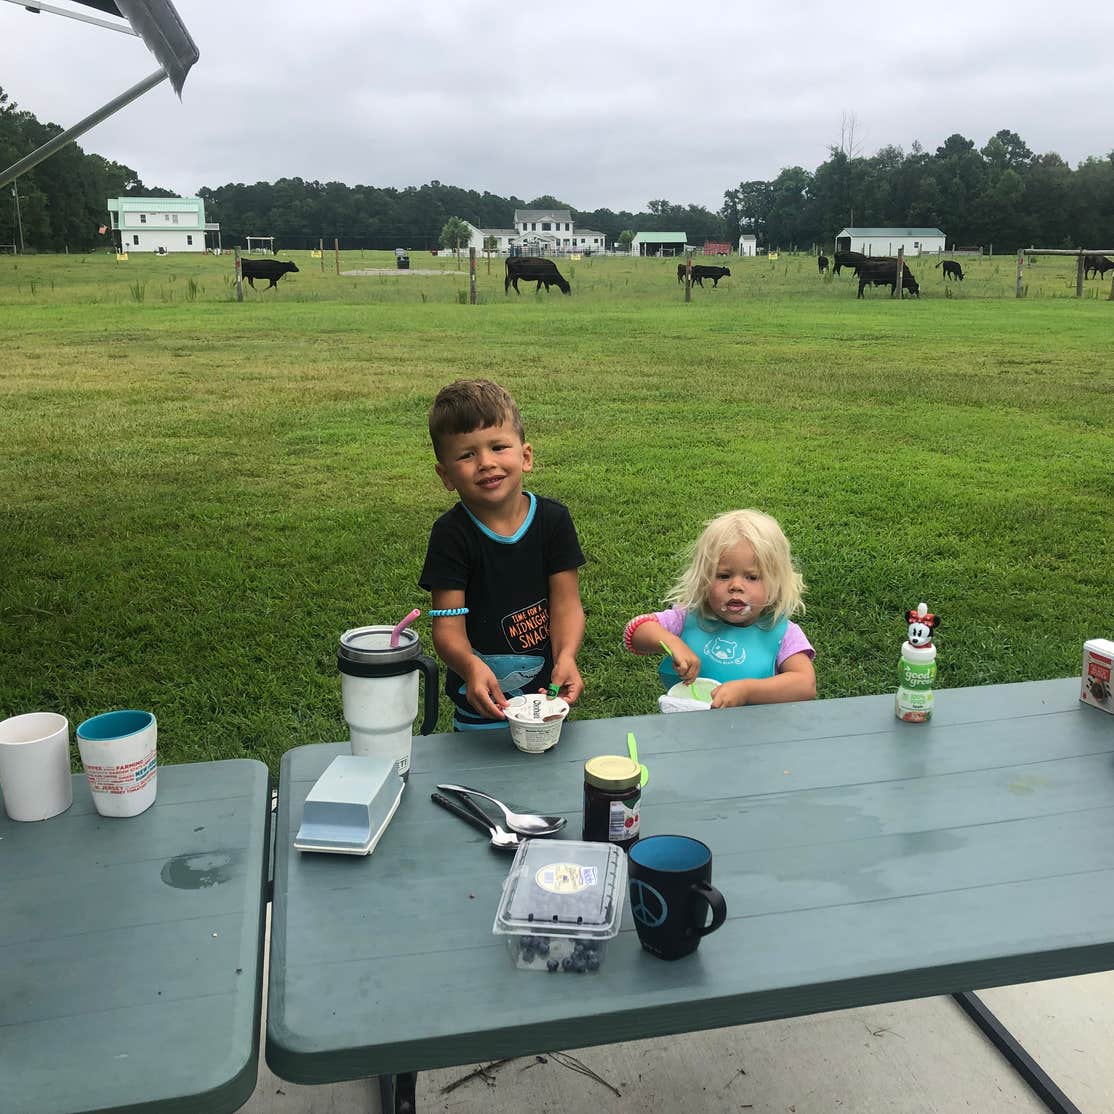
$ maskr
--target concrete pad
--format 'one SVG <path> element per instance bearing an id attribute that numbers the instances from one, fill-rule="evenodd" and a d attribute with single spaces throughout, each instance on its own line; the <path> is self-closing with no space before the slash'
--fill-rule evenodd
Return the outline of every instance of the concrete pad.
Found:
<path id="1" fill-rule="evenodd" d="M 1088 1114 L 1104 1114 L 1114 1109 L 1114 1073 L 1111 1062 L 1114 1045 L 1114 971 L 982 991 L 979 996 L 1073 1103 Z"/>

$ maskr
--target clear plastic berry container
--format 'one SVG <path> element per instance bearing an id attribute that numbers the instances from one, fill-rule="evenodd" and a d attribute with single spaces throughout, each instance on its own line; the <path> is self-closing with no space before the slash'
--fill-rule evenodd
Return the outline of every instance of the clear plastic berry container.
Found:
<path id="1" fill-rule="evenodd" d="M 493 926 L 493 934 L 504 936 L 512 962 L 519 969 L 555 973 L 597 973 L 605 959 L 607 942 L 617 935 L 621 921 L 627 881 L 627 858 L 616 844 L 565 840 L 531 839 L 521 844 L 509 871 Z"/>

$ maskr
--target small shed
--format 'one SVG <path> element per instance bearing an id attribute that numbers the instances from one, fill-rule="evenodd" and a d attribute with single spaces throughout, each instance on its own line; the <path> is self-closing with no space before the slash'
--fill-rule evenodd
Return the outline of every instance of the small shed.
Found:
<path id="1" fill-rule="evenodd" d="M 682 232 L 667 232 L 651 231 L 637 233 L 632 240 L 630 250 L 632 255 L 659 256 L 675 256 L 683 254 L 688 247 L 686 234 Z"/>
<path id="2" fill-rule="evenodd" d="M 906 256 L 925 254 L 938 254 L 945 251 L 945 234 L 937 228 L 918 228 L 898 227 L 865 228 L 845 227 L 835 237 L 835 251 L 854 251 L 870 256 L 895 256 L 901 248 Z"/>
<path id="3" fill-rule="evenodd" d="M 757 256 L 757 237 L 753 234 L 744 234 L 739 236 L 739 242 L 738 251 L 740 256 Z"/>

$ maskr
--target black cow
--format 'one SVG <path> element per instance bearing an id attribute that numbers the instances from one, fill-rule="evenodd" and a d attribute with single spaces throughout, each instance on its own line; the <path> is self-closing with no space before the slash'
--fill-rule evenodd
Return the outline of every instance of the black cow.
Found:
<path id="1" fill-rule="evenodd" d="M 677 266 L 677 278 L 679 284 L 684 281 L 687 268 L 686 263 L 679 263 Z"/>
<path id="2" fill-rule="evenodd" d="M 1099 255 L 1084 255 L 1084 277 L 1089 278 L 1093 275 L 1105 278 L 1107 270 L 1114 269 L 1114 262 L 1106 257 Z"/>
<path id="3" fill-rule="evenodd" d="M 859 265 L 868 259 L 863 253 L 847 251 L 836 251 L 834 254 L 834 261 L 832 265 L 832 272 L 837 275 L 841 273 L 841 268 L 846 267 L 856 273 Z"/>
<path id="4" fill-rule="evenodd" d="M 863 298 L 866 285 L 889 285 L 891 289 L 891 298 L 897 291 L 897 265 L 896 260 L 887 261 L 879 260 L 864 261 L 858 264 L 857 272 L 859 277 L 858 298 Z M 907 265 L 903 264 L 903 273 L 901 285 L 902 295 L 906 289 L 919 298 L 919 286 Z"/>
<path id="5" fill-rule="evenodd" d="M 241 264 L 242 277 L 248 281 L 254 291 L 254 279 L 269 280 L 269 286 L 265 289 L 270 289 L 276 287 L 278 281 L 286 272 L 298 272 L 299 268 L 292 262 L 269 259 L 258 260 L 242 259 Z"/>
<path id="6" fill-rule="evenodd" d="M 819 255 L 817 259 L 818 269 L 818 273 L 822 274 L 828 271 L 829 265 L 829 260 L 827 256 L 823 255 Z"/>
<path id="7" fill-rule="evenodd" d="M 955 261 L 949 261 L 945 260 L 938 263 L 937 268 L 943 267 L 943 279 L 954 278 L 963 281 L 964 275 L 961 265 Z"/>
<path id="8" fill-rule="evenodd" d="M 571 293 L 570 285 L 559 272 L 553 261 L 545 258 L 524 256 L 506 258 L 505 294 L 512 284 L 519 294 L 518 280 L 536 281 L 536 292 L 544 284 L 548 293 L 551 285 L 555 285 L 566 295 Z"/>
<path id="9" fill-rule="evenodd" d="M 731 276 L 730 268 L 721 266 L 694 265 L 692 269 L 692 278 L 693 284 L 703 286 L 703 280 L 707 278 L 713 280 L 713 288 L 718 288 L 718 281 L 722 278 Z"/>

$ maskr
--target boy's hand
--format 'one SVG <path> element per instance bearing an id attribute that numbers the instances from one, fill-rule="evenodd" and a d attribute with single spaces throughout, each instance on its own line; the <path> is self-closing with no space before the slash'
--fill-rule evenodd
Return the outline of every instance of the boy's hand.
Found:
<path id="1" fill-rule="evenodd" d="M 748 696 L 749 681 L 745 680 L 737 680 L 721 684 L 712 692 L 711 707 L 716 708 L 737 707 L 744 706 L 749 703 Z"/>
<path id="2" fill-rule="evenodd" d="M 473 656 L 465 677 L 467 700 L 478 714 L 488 719 L 501 720 L 506 719 L 503 709 L 507 701 L 494 674 L 488 665 L 477 656 Z"/>
<path id="3" fill-rule="evenodd" d="M 584 690 L 584 685 L 574 658 L 567 657 L 555 659 L 551 675 L 552 684 L 559 686 L 559 694 L 569 705 L 574 704 Z"/>

